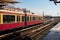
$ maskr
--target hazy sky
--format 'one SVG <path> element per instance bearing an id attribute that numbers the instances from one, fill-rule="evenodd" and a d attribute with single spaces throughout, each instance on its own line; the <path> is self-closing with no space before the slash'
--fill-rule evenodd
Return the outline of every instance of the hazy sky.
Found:
<path id="1" fill-rule="evenodd" d="M 28 10 L 29 10 L 36 13 L 37 14 L 43 14 L 43 10 L 44 12 L 45 15 L 50 15 L 57 16 L 57 12 L 59 16 L 60 14 L 60 4 L 57 4 L 57 6 L 52 2 L 51 2 L 48 0 L 16 0 L 23 3 L 16 4 L 16 7 L 25 8 Z"/>

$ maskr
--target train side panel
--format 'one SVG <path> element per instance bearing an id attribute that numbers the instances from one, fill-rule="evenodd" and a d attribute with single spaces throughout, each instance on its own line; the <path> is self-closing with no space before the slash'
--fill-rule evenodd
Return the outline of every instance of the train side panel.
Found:
<path id="1" fill-rule="evenodd" d="M 27 22 L 27 26 L 36 24 L 43 23 L 43 20 L 39 20 L 37 21 Z"/>
<path id="2" fill-rule="evenodd" d="M 14 14 L 14 13 L 12 13 L 11 14 L 6 12 L 6 14 L 5 13 L 0 13 L 0 14 L 9 15 L 8 18 L 10 15 L 14 15 L 15 16 L 15 19 L 14 19 L 15 21 L 12 21 L 10 22 L 10 21 L 8 21 L 9 20 L 9 18 L 7 19 L 7 21 L 6 21 L 7 23 L 5 23 L 5 21 L 3 22 L 4 19 L 3 19 L 3 16 L 0 16 L 0 22 L 1 24 L 0 24 L 0 30 L 9 30 L 9 29 L 20 28 L 20 27 L 25 27 L 25 19 L 24 19 L 25 15 L 23 14 L 20 15 L 20 14 L 17 14 L 17 13 Z M 29 26 L 29 25 L 35 25 L 35 24 L 42 23 L 44 21 L 40 19 L 41 20 L 37 19 L 37 17 L 34 15 L 32 13 L 31 15 L 27 15 L 28 16 L 27 18 L 29 19 L 26 21 L 27 22 L 27 26 Z M 19 16 L 18 21 L 17 21 L 17 16 Z M 33 17 L 36 17 L 36 20 L 33 19 Z M 6 17 L 6 16 L 5 16 Z M 39 17 L 39 16 L 38 16 Z M 30 17 L 31 17 L 31 18 Z M 5 19 L 6 19 L 6 18 Z M 19 19 L 20 18 L 20 19 Z"/>
<path id="3" fill-rule="evenodd" d="M 14 23 L 4 24 L 0 24 L 0 30 L 6 30 L 15 28 L 24 27 L 24 22 L 20 22 L 22 23 Z"/>

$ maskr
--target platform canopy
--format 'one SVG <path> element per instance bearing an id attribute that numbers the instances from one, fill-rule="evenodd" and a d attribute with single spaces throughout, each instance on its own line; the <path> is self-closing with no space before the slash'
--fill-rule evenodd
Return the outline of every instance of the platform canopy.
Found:
<path id="1" fill-rule="evenodd" d="M 19 2 L 15 0 L 0 0 L 0 9 L 9 4 L 21 3 L 22 2 Z"/>
<path id="2" fill-rule="evenodd" d="M 0 0 L 0 3 L 19 3 L 21 2 L 17 2 L 16 0 Z"/>

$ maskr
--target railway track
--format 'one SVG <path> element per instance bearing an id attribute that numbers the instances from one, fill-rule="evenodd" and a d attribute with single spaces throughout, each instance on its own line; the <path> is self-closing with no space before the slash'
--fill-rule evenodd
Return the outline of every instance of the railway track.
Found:
<path id="1" fill-rule="evenodd" d="M 49 22 L 51 23 L 38 25 L 31 27 L 27 28 L 22 30 L 20 30 L 6 34 L 0 36 L 0 40 L 39 40 L 37 39 L 44 37 L 41 35 L 45 35 L 56 23 L 57 22 Z"/>

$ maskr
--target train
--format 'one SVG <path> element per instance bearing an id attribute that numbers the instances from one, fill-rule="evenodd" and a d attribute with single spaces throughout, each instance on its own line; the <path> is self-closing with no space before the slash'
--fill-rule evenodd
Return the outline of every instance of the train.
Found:
<path id="1" fill-rule="evenodd" d="M 22 8 L 17 8 L 13 9 L 0 9 L 0 31 L 11 30 L 11 29 L 15 29 L 23 27 L 25 27 L 25 14 L 23 10 L 25 9 Z M 33 14 L 32 12 L 28 11 L 26 11 L 26 26 L 27 24 L 26 28 L 27 27 L 41 23 L 43 23 L 44 22 L 43 17 L 44 16 Z"/>

